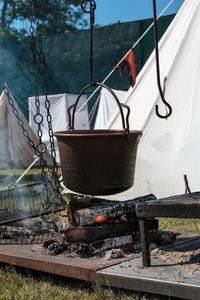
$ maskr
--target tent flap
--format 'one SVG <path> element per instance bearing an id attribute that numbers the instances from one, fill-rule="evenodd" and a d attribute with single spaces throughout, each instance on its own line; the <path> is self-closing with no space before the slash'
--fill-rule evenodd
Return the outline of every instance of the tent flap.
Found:
<path id="1" fill-rule="evenodd" d="M 24 135 L 22 130 L 19 126 L 16 117 L 13 112 L 11 107 L 8 102 L 7 97 L 3 90 L 0 100 L 0 169 L 8 168 L 12 167 L 19 168 L 25 168 L 29 166 L 34 160 L 35 152 L 30 146 L 27 140 Z M 13 98 L 15 107 L 17 109 L 19 116 L 23 122 L 24 126 L 28 132 L 30 138 L 36 146 L 38 144 L 38 140 L 35 134 L 29 125 Z M 48 163 L 51 164 L 51 158 L 48 153 L 44 156 Z M 39 165 L 39 161 L 36 164 L 37 167 Z"/>
<path id="2" fill-rule="evenodd" d="M 155 53 L 152 54 L 137 78 L 137 84 L 128 91 L 125 103 L 130 106 L 131 110 L 130 123 L 130 129 L 143 130 L 143 136 L 140 142 L 138 150 L 134 186 L 126 192 L 118 195 L 114 195 L 111 199 L 129 199 L 151 193 L 160 198 L 173 195 L 181 194 L 185 192 L 184 174 L 187 174 L 191 191 L 194 192 L 200 190 L 200 161 L 199 157 L 200 139 L 199 128 L 200 104 L 200 87 L 199 83 L 200 73 L 200 53 L 199 49 L 200 39 L 200 1 L 192 0 L 186 0 L 159 43 L 160 55 L 161 78 L 162 82 L 167 77 L 165 92 L 166 99 L 173 108 L 172 116 L 167 119 L 159 119 L 155 113 L 155 104 L 159 104 L 159 111 L 165 114 L 165 109 L 159 97 L 156 79 Z M 121 124 L 120 115 L 116 112 L 105 126 L 108 128 L 120 128 Z"/>

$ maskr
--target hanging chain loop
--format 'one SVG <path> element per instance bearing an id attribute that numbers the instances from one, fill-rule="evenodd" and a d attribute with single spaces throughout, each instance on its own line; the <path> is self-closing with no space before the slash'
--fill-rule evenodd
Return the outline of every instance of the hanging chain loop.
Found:
<path id="1" fill-rule="evenodd" d="M 168 109 L 168 113 L 165 114 L 167 115 L 162 115 L 159 113 L 159 109 L 157 104 L 155 107 L 156 115 L 160 118 L 168 118 L 172 113 L 172 108 L 169 103 L 165 100 L 165 98 L 164 94 L 162 90 L 160 78 L 160 70 L 159 57 L 158 42 L 158 38 L 157 21 L 156 4 L 156 0 L 153 0 L 153 4 L 154 22 L 154 36 L 155 44 L 156 62 L 156 66 L 157 82 L 158 88 L 162 101 L 166 106 Z"/>
<path id="2" fill-rule="evenodd" d="M 92 86 L 93 82 L 93 26 L 95 22 L 95 19 L 94 12 L 96 8 L 96 4 L 94 0 L 84 0 L 83 2 L 82 0 L 81 6 L 82 10 L 86 13 L 89 13 L 90 15 L 90 59 L 90 70 L 89 81 Z M 89 7 L 89 8 L 86 7 L 90 6 Z"/>
<path id="3" fill-rule="evenodd" d="M 47 166 L 50 173 L 55 182 L 56 191 L 57 197 L 61 203 L 64 201 L 60 192 L 60 181 L 58 175 L 58 167 L 56 161 L 56 153 L 53 133 L 52 124 L 52 118 L 50 112 L 50 102 L 48 98 L 48 85 L 46 79 L 47 64 L 46 61 L 45 54 L 43 51 L 43 47 L 41 35 L 40 24 L 38 14 L 37 0 L 28 0 L 29 14 L 29 19 L 30 25 L 29 30 L 30 34 L 29 43 L 29 47 L 32 53 L 32 59 L 30 63 L 29 61 L 28 68 L 29 72 L 34 76 L 34 87 L 35 101 L 36 113 L 34 117 L 34 120 L 38 127 L 37 134 L 39 142 L 36 148 L 38 153 L 40 154 L 40 164 L 42 169 L 42 173 L 44 174 L 43 178 L 45 181 L 45 176 L 44 167 Z M 44 163 L 43 155 L 47 149 L 46 145 L 43 143 L 42 138 L 43 135 L 42 130 L 43 117 L 40 112 L 39 86 L 39 76 L 43 77 L 42 78 L 42 92 L 45 97 L 45 106 L 47 114 L 46 117 L 48 126 L 49 138 L 50 142 L 51 154 L 53 164 L 50 168 L 47 163 L 48 162 Z M 37 36 L 37 45 L 36 43 L 35 32 Z"/>
<path id="4" fill-rule="evenodd" d="M 38 69 L 38 64 L 37 53 L 35 36 L 35 30 L 34 26 L 35 20 L 35 1 L 33 0 L 34 1 L 29 0 L 28 2 L 29 16 L 30 27 L 29 28 L 30 35 L 29 40 L 29 47 L 31 51 L 32 55 L 32 59 L 28 64 L 28 70 L 33 76 L 33 84 L 34 88 L 35 100 L 36 113 L 34 117 L 34 121 L 37 126 L 37 135 L 39 142 L 37 146 L 36 147 L 39 154 L 40 152 L 40 163 L 41 168 L 42 172 L 42 180 L 45 181 L 45 169 L 44 164 L 41 160 L 42 159 L 43 160 L 44 151 L 40 151 L 42 143 L 43 145 L 42 138 L 43 135 L 42 130 L 42 126 L 43 118 L 41 118 L 40 108 L 39 93 Z"/>
<path id="5" fill-rule="evenodd" d="M 83 0 L 81 4 L 81 6 L 82 10 L 86 13 L 91 13 L 91 9 L 95 10 L 96 8 L 96 4 L 94 0 Z M 89 6 L 89 9 L 87 9 L 87 6 Z"/>

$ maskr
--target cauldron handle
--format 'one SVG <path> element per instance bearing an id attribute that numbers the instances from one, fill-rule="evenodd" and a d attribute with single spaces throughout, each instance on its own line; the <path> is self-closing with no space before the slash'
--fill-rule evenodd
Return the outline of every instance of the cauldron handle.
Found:
<path id="1" fill-rule="evenodd" d="M 72 126 L 72 122 L 71 113 L 71 109 L 76 105 L 75 104 L 71 105 L 68 109 L 68 120 L 69 128 L 71 131 Z"/>
<path id="2" fill-rule="evenodd" d="M 121 106 L 127 109 L 126 122 L 126 131 L 129 132 L 129 121 L 130 111 L 130 107 L 122 103 L 120 103 Z"/>
<path id="3" fill-rule="evenodd" d="M 111 89 L 107 86 L 102 83 L 96 82 L 98 83 L 92 83 L 83 88 L 76 100 L 75 104 L 71 105 L 68 109 L 69 123 L 69 130 L 74 130 L 74 121 L 77 105 L 80 99 L 83 94 L 88 88 L 93 87 L 99 86 L 103 88 L 106 88 L 112 95 L 116 101 L 120 111 L 122 121 L 122 125 L 124 133 L 129 133 L 129 121 L 130 109 L 127 105 L 120 103 L 120 102 L 113 90 Z M 123 112 L 122 107 L 125 107 L 128 111 L 126 117 L 126 123 L 125 125 L 125 120 Z M 73 107 L 72 118 L 70 112 Z"/>

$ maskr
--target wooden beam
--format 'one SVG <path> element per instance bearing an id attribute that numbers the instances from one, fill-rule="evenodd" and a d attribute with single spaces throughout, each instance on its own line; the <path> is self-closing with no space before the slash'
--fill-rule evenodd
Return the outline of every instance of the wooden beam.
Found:
<path id="1" fill-rule="evenodd" d="M 138 217 L 160 217 L 183 218 L 200 218 L 200 192 L 194 192 L 196 193 L 184 194 L 165 198 L 156 200 L 154 201 L 149 201 L 142 203 L 138 203 L 136 206 L 136 213 Z"/>
<path id="2" fill-rule="evenodd" d="M 146 218 L 139 218 L 140 234 L 141 247 L 142 251 L 142 256 L 143 266 L 145 267 L 149 267 L 151 265 L 150 258 L 149 240 L 148 231 L 148 223 Z"/>

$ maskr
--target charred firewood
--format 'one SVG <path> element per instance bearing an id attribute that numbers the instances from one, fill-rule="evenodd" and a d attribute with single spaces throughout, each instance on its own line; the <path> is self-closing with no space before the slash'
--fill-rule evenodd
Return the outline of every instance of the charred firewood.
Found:
<path id="1" fill-rule="evenodd" d="M 69 203 L 72 213 L 76 211 L 77 210 L 88 207 L 94 206 L 98 206 L 107 205 L 112 203 L 116 203 L 118 201 L 112 201 L 100 198 L 96 198 L 91 196 L 84 196 L 70 193 L 68 194 L 67 195 L 67 199 Z"/>
<path id="2" fill-rule="evenodd" d="M 65 237 L 68 241 L 73 242 L 77 242 L 81 241 L 86 242 L 91 242 L 96 241 L 100 239 L 117 236 L 125 234 L 137 232 L 139 229 L 138 219 L 135 218 L 135 221 L 131 223 L 125 224 L 108 224 L 97 226 L 82 227 L 78 227 L 72 228 L 65 232 Z M 158 228 L 158 220 L 154 219 L 149 219 L 148 222 L 148 229 L 151 230 L 157 230 Z"/>
<path id="3" fill-rule="evenodd" d="M 168 231 L 158 230 L 155 239 L 155 243 L 158 245 L 166 245 L 171 244 L 175 241 L 178 234 L 174 232 L 170 231 Z"/>
<path id="4" fill-rule="evenodd" d="M 128 234 L 130 235 L 126 235 L 110 238 L 104 239 L 93 242 L 89 244 L 84 244 L 84 247 L 81 248 L 81 251 L 84 251 L 93 254 L 98 254 L 108 250 L 113 249 L 119 248 L 124 250 L 125 251 L 135 252 L 141 250 L 141 246 L 140 239 L 136 235 Z M 149 243 L 155 243 L 156 234 L 157 230 L 149 230 L 148 235 Z"/>
<path id="5" fill-rule="evenodd" d="M 119 248 L 123 246 L 128 245 L 133 243 L 133 240 L 132 235 L 126 235 L 124 236 L 123 236 L 101 240 L 94 242 L 88 245 L 88 251 L 94 254 L 96 254 L 110 249 Z"/>
<path id="6" fill-rule="evenodd" d="M 73 214 L 75 221 L 78 226 L 89 226 L 96 223 L 101 223 L 100 220 L 101 219 L 103 224 L 104 222 L 108 220 L 117 218 L 123 215 L 130 214 L 135 215 L 135 207 L 137 203 L 146 201 L 155 200 L 156 198 L 153 194 L 142 197 L 139 197 L 132 200 L 131 200 L 120 202 L 113 203 L 102 206 L 95 206 L 78 210 Z"/>

